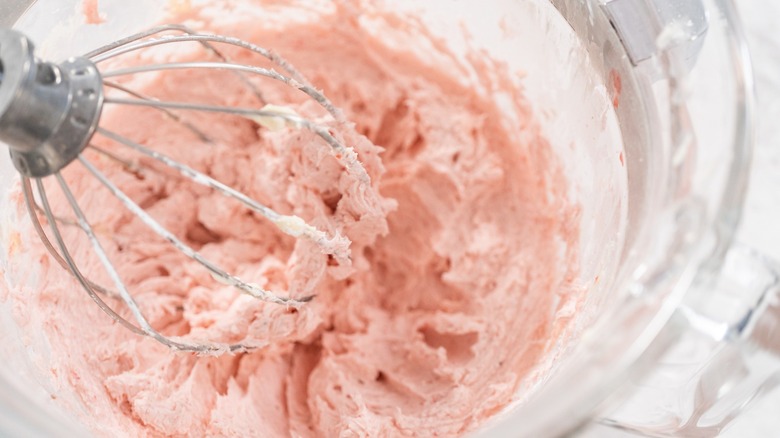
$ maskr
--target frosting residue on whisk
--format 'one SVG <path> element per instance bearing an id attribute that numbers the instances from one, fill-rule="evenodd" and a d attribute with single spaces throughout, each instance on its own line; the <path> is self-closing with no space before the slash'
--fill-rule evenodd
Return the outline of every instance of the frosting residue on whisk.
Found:
<path id="1" fill-rule="evenodd" d="M 274 223 L 284 232 L 295 237 L 306 237 L 314 242 L 327 254 L 333 254 L 340 263 L 348 263 L 349 259 L 349 247 L 350 241 L 345 237 L 338 234 L 331 238 L 324 232 L 317 229 L 298 216 L 290 215 L 292 216 L 281 216 Z"/>

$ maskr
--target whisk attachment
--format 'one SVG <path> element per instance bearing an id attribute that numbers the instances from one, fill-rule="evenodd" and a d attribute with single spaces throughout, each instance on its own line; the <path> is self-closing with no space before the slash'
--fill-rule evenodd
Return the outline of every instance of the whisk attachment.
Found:
<path id="1" fill-rule="evenodd" d="M 166 228 L 126 193 L 84 155 L 87 150 L 96 152 L 134 171 L 134 164 L 95 144 L 96 137 L 108 140 L 119 148 L 143 157 L 172 173 L 234 200 L 265 219 L 290 236 L 309 240 L 340 263 L 350 263 L 349 241 L 338 233 L 331 235 L 309 224 L 298 216 L 281 214 L 244 193 L 208 175 L 132 139 L 98 125 L 105 106 L 150 107 L 206 143 L 214 142 L 208 134 L 179 114 L 188 111 L 237 115 L 251 120 L 269 129 L 283 128 L 308 130 L 323 141 L 350 175 L 362 184 L 370 184 L 370 179 L 353 149 L 345 145 L 331 129 L 285 108 L 267 102 L 261 91 L 249 78 L 255 76 L 269 79 L 300 91 L 318 103 L 337 124 L 345 122 L 342 113 L 286 61 L 269 50 L 235 38 L 198 33 L 180 25 L 165 25 L 136 34 L 60 64 L 48 63 L 35 58 L 33 44 L 22 34 L 12 30 L 0 30 L 0 142 L 8 144 L 14 165 L 22 176 L 22 189 L 30 218 L 43 244 L 57 262 L 71 273 L 103 311 L 131 331 L 150 337 L 175 350 L 212 354 L 244 351 L 264 346 L 263 342 L 227 344 L 216 342 L 195 342 L 164 336 L 152 327 L 102 245 L 95 230 L 61 172 L 67 165 L 80 166 L 92 176 L 128 210 L 157 235 L 204 268 L 217 280 L 259 300 L 290 307 L 301 306 L 314 297 L 292 297 L 271 291 L 233 275 L 211 261 Z M 260 103 L 258 108 L 171 101 L 149 97 L 115 80 L 124 76 L 174 70 L 221 70 L 233 75 Z M 97 66 L 111 59 L 151 47 L 182 43 L 198 43 L 219 62 L 171 62 L 130 66 L 102 71 Z M 63 238 L 62 226 L 75 226 L 85 235 L 114 287 L 105 287 L 89 279 L 79 268 Z M 247 50 L 268 60 L 275 68 L 235 63 L 218 45 Z M 70 210 L 73 220 L 55 216 L 43 178 L 51 177 Z M 106 300 L 120 300 L 129 311 L 130 319 L 123 318 Z M 44 217 L 50 231 L 45 230 L 39 217 Z"/>

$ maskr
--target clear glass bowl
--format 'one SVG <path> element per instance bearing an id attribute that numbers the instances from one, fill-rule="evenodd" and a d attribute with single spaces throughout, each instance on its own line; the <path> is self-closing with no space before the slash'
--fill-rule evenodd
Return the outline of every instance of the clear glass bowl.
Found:
<path id="1" fill-rule="evenodd" d="M 469 47 L 480 47 L 515 70 L 525 71 L 525 91 L 543 128 L 563 162 L 572 185 L 570 198 L 581 205 L 580 281 L 589 287 L 588 300 L 578 316 L 572 333 L 536 371 L 537 379 L 527 384 L 515 402 L 476 434 L 483 436 L 553 436 L 569 432 L 591 420 L 597 407 L 625 399 L 626 382 L 657 368 L 664 355 L 690 333 L 704 334 L 715 348 L 730 342 L 741 346 L 753 332 L 744 327 L 734 339 L 710 331 L 711 326 L 693 323 L 702 319 L 733 328 L 741 326 L 700 297 L 705 293 L 715 297 L 722 267 L 740 217 L 752 146 L 752 81 L 748 57 L 730 0 L 681 1 L 647 0 L 557 0 L 469 2 L 436 0 L 425 2 L 386 2 L 420 17 L 432 33 L 442 35 L 456 53 L 465 53 L 466 41 L 451 29 L 463 26 L 472 37 Z M 164 18 L 166 4 L 156 1 L 100 1 L 104 24 L 86 25 L 78 0 L 40 0 L 6 3 L 9 12 L 28 10 L 14 25 L 36 41 L 40 57 L 62 59 L 149 27 Z M 26 352 L 32 335 L 17 330 L 6 303 L 0 304 L 0 431 L 9 436 L 84 436 L 83 430 L 50 399 L 46 380 L 39 375 L 41 364 L 29 362 Z M 676 432 L 680 424 L 663 423 L 665 414 L 683 420 L 693 414 L 670 408 L 660 414 L 628 412 L 601 423 L 659 434 Z M 751 321 L 772 318 L 757 303 L 770 292 L 767 281 L 726 291 L 745 303 Z M 19 218 L 3 212 L 0 260 L 7 267 L 8 231 Z M 0 163 L 0 187 L 8 188 L 18 178 L 5 156 Z M 34 284 L 35 277 L 3 276 L 8 284 Z M 719 388 L 726 383 L 710 378 L 708 388 Z M 662 401 L 644 399 L 639 406 Z"/>

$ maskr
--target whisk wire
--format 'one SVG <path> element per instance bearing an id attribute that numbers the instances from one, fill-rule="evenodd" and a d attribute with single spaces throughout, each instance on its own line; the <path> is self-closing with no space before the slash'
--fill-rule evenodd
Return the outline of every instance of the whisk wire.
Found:
<path id="1" fill-rule="evenodd" d="M 131 99 L 107 97 L 103 100 L 107 104 L 116 104 L 187 110 L 205 112 L 234 114 L 244 116 L 251 119 L 260 118 L 278 118 L 300 126 L 314 133 L 325 141 L 346 168 L 348 172 L 364 184 L 370 184 L 370 178 L 365 169 L 357 160 L 357 155 L 353 149 L 345 146 L 329 132 L 329 130 L 300 116 L 277 111 L 248 108 L 232 107 L 216 105 L 196 104 L 184 102 L 150 101 L 139 99 Z"/>
<path id="2" fill-rule="evenodd" d="M 56 222 L 69 226 L 79 226 L 76 222 L 69 220 L 65 220 L 56 216 L 49 219 L 43 207 L 38 204 L 32 193 L 32 187 L 29 178 L 22 178 L 22 187 L 28 214 L 35 230 L 48 252 L 54 257 L 57 262 L 63 269 L 70 270 L 67 262 L 51 242 L 44 230 L 37 214 L 47 217 L 47 221 L 51 221 L 52 219 Z M 88 279 L 86 279 L 91 289 L 95 292 L 114 298 L 119 298 L 116 293 Z"/>
<path id="3" fill-rule="evenodd" d="M 164 113 L 169 118 L 175 122 L 183 126 L 198 137 L 203 141 L 209 143 L 213 143 L 213 140 L 205 133 L 189 122 L 183 119 L 177 114 L 165 108 L 158 108 L 157 109 Z M 104 81 L 104 86 L 118 90 L 124 93 L 142 100 L 153 101 L 157 101 L 158 99 L 150 97 L 119 84 L 111 81 Z"/>
<path id="4" fill-rule="evenodd" d="M 68 218 L 58 216 L 54 216 L 54 220 L 59 223 L 68 226 L 79 226 L 74 221 Z M 33 206 L 35 210 L 38 214 L 45 214 L 44 210 L 43 209 L 41 205 L 36 202 L 33 205 Z"/>
<path id="5" fill-rule="evenodd" d="M 294 84 L 292 79 L 279 73 L 274 70 L 261 67 L 247 65 L 243 64 L 198 61 L 196 62 L 184 62 L 160 63 L 135 66 L 104 71 L 101 74 L 103 78 L 110 78 L 148 72 L 167 70 L 198 69 L 215 69 L 241 71 L 261 75 L 271 79 L 283 82 L 289 85 Z"/>
<path id="6" fill-rule="evenodd" d="M 142 332 L 172 349 L 201 352 L 218 351 L 220 347 L 213 345 L 200 345 L 178 342 L 164 336 L 154 329 L 146 318 L 135 300 L 131 295 L 116 268 L 111 261 L 86 218 L 61 174 L 57 173 L 55 176 L 61 188 L 79 223 L 80 227 L 87 237 L 93 249 L 115 285 L 120 297 L 132 314 Z M 38 180 L 39 190 L 42 190 L 42 183 Z M 47 201 L 44 205 L 50 211 Z M 62 240 L 60 235 L 58 241 Z M 63 249 L 64 244 L 60 244 Z"/>
<path id="7" fill-rule="evenodd" d="M 132 162 L 114 153 L 91 143 L 87 146 L 92 150 L 119 164 L 127 171 L 133 173 L 138 173 L 141 171 L 141 167 L 138 163 Z"/>
<path id="8" fill-rule="evenodd" d="M 94 57 L 89 56 L 93 62 L 97 64 L 113 57 L 134 51 L 165 44 L 171 44 L 185 42 L 215 42 L 234 46 L 251 51 L 262 56 L 275 64 L 292 76 L 288 84 L 297 88 L 308 95 L 322 106 L 339 122 L 344 122 L 343 114 L 321 93 L 308 83 L 298 71 L 291 66 L 287 61 L 270 51 L 261 47 L 239 39 L 217 35 L 210 35 L 196 33 L 183 36 L 169 36 L 130 43 Z"/>
<path id="9" fill-rule="evenodd" d="M 207 175 L 181 163 L 161 153 L 150 149 L 127 138 L 103 128 L 98 128 L 98 133 L 124 146 L 128 147 L 173 169 L 181 175 L 201 185 L 215 190 L 228 197 L 236 200 L 253 211 L 258 213 L 278 226 L 280 230 L 294 237 L 304 237 L 319 245 L 323 252 L 328 253 L 336 252 L 328 246 L 331 241 L 325 233 L 313 227 L 304 227 L 303 232 L 299 229 L 291 229 L 283 224 L 296 220 L 294 216 L 283 215 L 257 201 L 245 194 Z"/>
<path id="10" fill-rule="evenodd" d="M 113 51 L 118 48 L 141 39 L 167 32 L 176 31 L 195 36 L 197 32 L 183 25 L 177 24 L 167 24 L 150 29 L 146 31 L 135 34 L 123 39 L 97 49 L 84 56 L 90 58 L 96 57 L 105 53 Z M 255 96 L 261 103 L 265 104 L 266 102 L 260 90 L 245 77 L 241 74 L 236 75 L 246 87 L 250 89 Z M 212 44 L 207 41 L 198 41 L 206 50 L 211 52 L 220 59 L 225 62 L 232 62 L 230 58 L 225 55 Z"/>
<path id="11" fill-rule="evenodd" d="M 125 327 L 137 334 L 146 335 L 146 333 L 120 316 L 97 295 L 92 287 L 92 283 L 84 277 L 68 250 L 61 233 L 57 225 L 47 197 L 46 192 L 40 179 L 36 179 L 36 187 L 48 222 L 55 240 L 61 252 L 61 256 L 67 267 L 67 268 L 102 310 L 108 314 L 116 321 L 120 323 Z M 33 221 L 40 233 L 45 235 L 41 225 L 36 216 L 31 216 L 34 217 Z M 29 189 L 29 179 L 27 185 Z"/>
<path id="12" fill-rule="evenodd" d="M 97 237 L 62 176 L 58 172 L 55 176 L 78 221 L 77 226 L 86 234 L 99 258 L 118 288 L 119 294 L 98 285 L 85 277 L 68 250 L 52 210 L 41 179 L 36 179 L 36 188 L 42 205 L 42 209 L 60 250 L 55 249 L 33 209 L 35 202 L 30 179 L 26 177 L 22 177 L 22 187 L 30 218 L 36 231 L 49 251 L 64 268 L 68 269 L 99 308 L 124 327 L 137 335 L 148 336 L 174 350 L 187 351 L 200 354 L 217 353 L 224 351 L 234 352 L 249 351 L 263 345 L 204 343 L 189 343 L 177 342 L 153 329 L 143 314 L 105 252 Z M 141 328 L 121 316 L 98 295 L 98 293 L 122 300 L 128 307 Z"/>
<path id="13" fill-rule="evenodd" d="M 54 175 L 78 222 L 80 228 L 86 235 L 93 249 L 117 288 L 119 295 L 134 317 L 139 325 L 141 330 L 148 335 L 153 336 L 155 331 L 143 315 L 135 300 L 132 297 L 113 264 L 108 257 L 93 230 L 75 199 L 71 191 L 66 183 L 60 173 Z M 42 182 L 37 180 L 38 189 L 41 194 L 44 206 L 48 214 L 51 210 L 43 188 Z M 58 232 L 57 240 L 62 250 L 63 247 L 61 234 Z M 69 263 L 75 264 L 69 254 L 65 256 Z"/>
<path id="14" fill-rule="evenodd" d="M 205 258 L 198 252 L 178 238 L 163 226 L 112 182 L 82 155 L 78 159 L 81 164 L 94 176 L 115 196 L 119 199 L 121 203 L 153 230 L 157 234 L 175 247 L 189 258 L 199 263 L 225 284 L 231 285 L 253 297 L 272 303 L 293 306 L 297 306 L 311 300 L 312 296 L 299 299 L 280 297 L 260 287 L 248 283 L 228 273 Z"/>
<path id="15" fill-rule="evenodd" d="M 286 61 L 271 51 L 239 39 L 217 35 L 208 35 L 191 32 L 184 36 L 168 36 L 156 39 L 138 41 L 149 34 L 136 38 L 131 42 L 111 49 L 93 57 L 91 61 L 98 63 L 110 58 L 138 50 L 159 45 L 191 41 L 221 43 L 235 46 L 261 55 L 288 73 L 290 77 L 280 74 L 274 70 L 256 66 L 230 63 L 196 62 L 166 63 L 131 67 L 101 73 L 104 78 L 147 72 L 175 69 L 218 69 L 255 74 L 279 81 L 302 92 L 314 100 L 328 112 L 339 124 L 344 122 L 343 114 L 320 92 L 305 80 L 299 72 Z M 353 149 L 344 145 L 329 133 L 327 129 L 301 118 L 276 113 L 270 115 L 297 123 L 312 131 L 325 140 L 348 170 L 363 184 L 370 184 L 370 178 L 364 168 L 357 160 L 357 155 Z M 257 113 L 256 110 L 193 104 L 112 98 L 106 97 L 105 103 L 119 103 L 131 105 L 146 105 L 160 108 L 222 112 L 251 116 L 268 117 L 267 113 Z"/>

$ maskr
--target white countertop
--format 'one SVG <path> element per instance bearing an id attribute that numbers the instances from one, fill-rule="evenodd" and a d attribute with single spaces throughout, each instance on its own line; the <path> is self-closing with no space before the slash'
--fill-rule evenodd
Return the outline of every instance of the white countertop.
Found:
<path id="1" fill-rule="evenodd" d="M 738 239 L 776 260 L 780 261 L 780 28 L 780 0 L 735 0 L 748 34 L 755 69 L 758 112 L 758 124 L 753 172 L 743 220 Z M 722 436 L 730 438 L 757 437 L 780 437 L 780 390 L 776 390 L 739 417 Z"/>
<path id="2" fill-rule="evenodd" d="M 741 241 L 751 245 L 777 260 L 780 260 L 780 28 L 780 3 L 776 0 L 738 0 L 738 7 L 747 31 L 754 63 L 758 106 L 758 129 L 752 178 L 743 221 L 739 237 Z"/>

